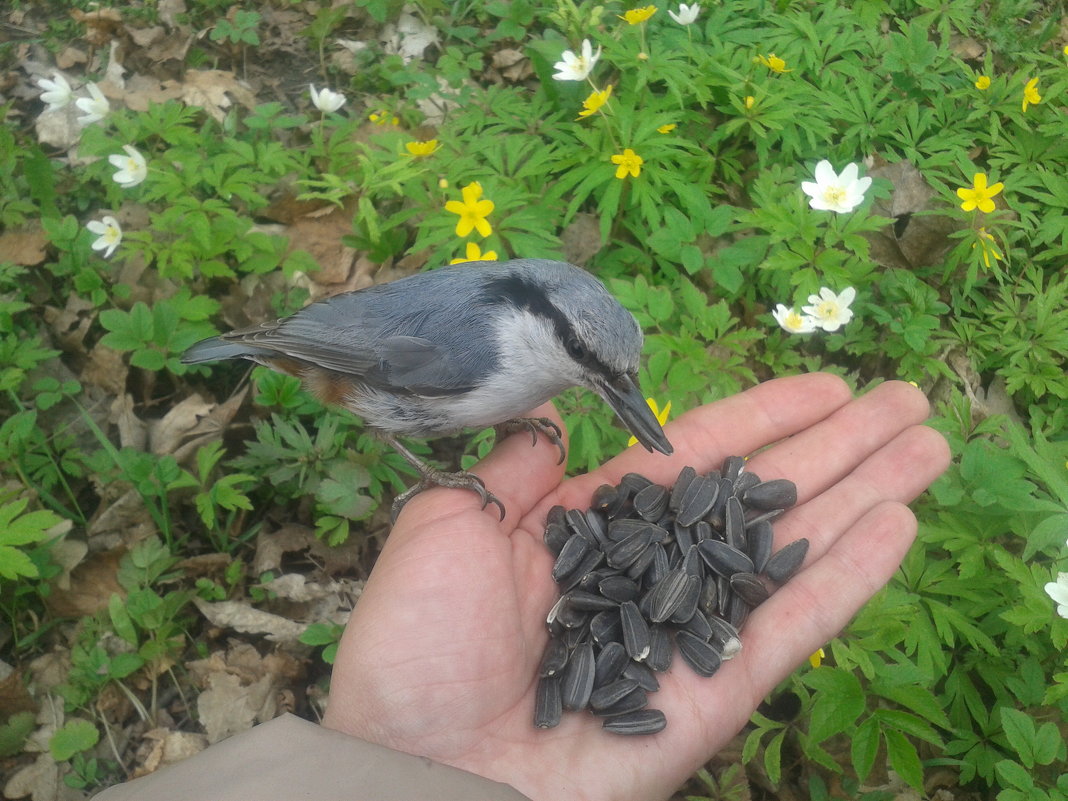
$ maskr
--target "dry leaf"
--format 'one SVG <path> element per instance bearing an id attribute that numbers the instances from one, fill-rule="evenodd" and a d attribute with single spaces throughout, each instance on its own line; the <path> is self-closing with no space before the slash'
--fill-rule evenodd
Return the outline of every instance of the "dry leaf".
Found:
<path id="1" fill-rule="evenodd" d="M 266 676 L 252 684 L 243 686 L 236 675 L 220 672 L 208 676 L 209 688 L 200 694 L 197 700 L 198 719 L 205 730 L 208 742 L 213 744 L 227 737 L 251 728 L 254 723 L 271 719 L 276 709 L 275 694 L 271 679 Z"/>
<path id="2" fill-rule="evenodd" d="M 122 32 L 121 15 L 117 8 L 104 8 L 86 12 L 76 8 L 71 11 L 71 17 L 86 26 L 86 40 L 95 47 L 104 47 Z"/>
<path id="3" fill-rule="evenodd" d="M 12 715 L 20 712 L 37 710 L 37 705 L 28 690 L 21 674 L 5 662 L 0 661 L 0 704 L 0 721 L 6 720 Z"/>
<path id="4" fill-rule="evenodd" d="M 297 623 L 287 618 L 260 610 L 245 602 L 229 601 L 210 603 L 198 598 L 193 598 L 194 603 L 209 622 L 218 627 L 232 629 L 238 632 L 263 635 L 269 640 L 280 642 L 295 642 L 306 628 L 306 624 Z"/>
<path id="5" fill-rule="evenodd" d="M 440 37 L 437 29 L 422 22 L 419 18 L 404 10 L 396 23 L 387 24 L 382 31 L 382 43 L 387 54 L 398 54 L 406 64 L 414 59 L 422 59 L 426 48 L 440 44 Z"/>
<path id="6" fill-rule="evenodd" d="M 3 255 L 4 260 L 22 266 L 34 266 L 40 264 L 45 260 L 48 241 L 47 236 L 39 224 L 35 223 L 22 230 L 8 230 L 0 235 L 0 251 Z"/>
<path id="7" fill-rule="evenodd" d="M 187 70 L 184 75 L 184 83 L 182 87 L 182 99 L 187 104 L 201 107 L 218 122 L 223 121 L 229 108 L 235 101 L 249 109 L 255 108 L 256 98 L 244 83 L 239 82 L 232 72 L 220 70 Z"/>
<path id="8" fill-rule="evenodd" d="M 178 25 L 178 17 L 188 11 L 184 0 L 158 0 L 156 7 L 159 18 L 165 25 L 172 28 Z"/>
<path id="9" fill-rule="evenodd" d="M 134 399 L 129 393 L 123 393 L 115 397 L 110 407 L 108 420 L 118 428 L 120 446 L 132 448 L 143 452 L 147 439 L 147 426 L 134 414 Z"/>
<path id="10" fill-rule="evenodd" d="M 143 734 L 145 740 L 152 742 L 149 751 L 142 759 L 139 767 L 132 774 L 137 777 L 149 774 L 161 767 L 179 762 L 204 750 L 210 743 L 205 735 L 197 733 L 177 731 L 158 727 Z"/>
<path id="11" fill-rule="evenodd" d="M 128 369 L 124 357 L 120 352 L 98 343 L 89 353 L 89 360 L 82 372 L 81 379 L 85 383 L 103 390 L 107 393 L 117 395 L 125 392 Z"/>
<path id="12" fill-rule="evenodd" d="M 117 581 L 117 573 L 120 559 L 125 552 L 124 548 L 91 554 L 70 572 L 67 589 L 55 585 L 50 593 L 45 599 L 45 604 L 52 613 L 60 617 L 86 617 L 106 608 L 112 593 L 123 595 L 124 591 Z"/>
<path id="13" fill-rule="evenodd" d="M 59 797 L 60 786 L 58 766 L 52 758 L 50 753 L 46 752 L 40 754 L 34 762 L 16 771 L 3 786 L 4 798 L 13 799 L 31 797 L 33 801 L 54 801 Z"/>
<path id="14" fill-rule="evenodd" d="M 197 427 L 201 419 L 211 412 L 216 405 L 206 401 L 198 394 L 193 394 L 172 407 L 161 420 L 149 423 L 149 451 L 158 455 L 173 454 L 183 440 L 187 439 Z"/>
<path id="15" fill-rule="evenodd" d="M 135 75 L 126 83 L 126 91 L 123 98 L 127 107 L 134 111 L 146 111 L 152 103 L 161 103 L 181 98 L 183 93 L 182 87 L 177 81 L 169 80 L 162 82 L 150 76 Z M 188 45 L 179 48 L 180 54 L 172 57 L 183 58 Z M 152 57 L 154 61 L 160 62 L 171 56 L 161 56 Z M 169 38 L 167 42 L 172 43 Z"/>

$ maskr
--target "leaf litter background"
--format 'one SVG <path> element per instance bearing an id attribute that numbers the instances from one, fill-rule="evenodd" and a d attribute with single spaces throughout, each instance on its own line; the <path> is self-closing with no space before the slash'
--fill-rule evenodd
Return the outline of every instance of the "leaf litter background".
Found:
<path id="1" fill-rule="evenodd" d="M 249 575 L 273 572 L 276 578 L 260 587 L 272 600 L 193 601 L 199 613 L 188 634 L 206 646 L 209 656 L 175 665 L 157 664 L 158 675 L 133 674 L 126 696 L 111 683 L 96 701 L 97 717 L 116 723 L 95 751 L 101 757 L 120 760 L 130 779 L 189 756 L 219 740 L 289 710 L 315 721 L 324 708 L 329 667 L 297 639 L 311 622 L 345 623 L 388 527 L 387 504 L 368 523 L 366 540 L 353 536 L 345 546 L 330 548 L 315 537 L 304 510 L 292 508 L 290 519 L 270 519 L 255 539 Z M 99 85 L 113 106 L 139 110 L 171 98 L 200 108 L 220 122 L 231 109 L 276 101 L 291 109 L 309 109 L 308 84 L 324 85 L 317 55 L 304 33 L 321 7 L 309 1 L 282 8 L 261 5 L 260 46 L 245 51 L 209 40 L 209 29 L 188 25 L 184 0 L 160 0 L 156 25 L 133 23 L 117 8 L 70 12 L 82 34 L 54 54 L 41 45 L 51 9 L 33 2 L 0 12 L 0 38 L 16 47 L 19 69 L 0 74 L 0 90 L 14 106 L 8 120 L 31 130 L 51 157 L 78 166 L 78 131 L 73 104 L 57 112 L 42 111 L 36 80 L 58 68 L 75 87 L 106 69 Z M 0 721 L 20 711 L 33 713 L 34 730 L 23 753 L 0 759 L 0 790 L 6 798 L 85 798 L 86 794 L 66 786 L 48 744 L 54 732 L 67 723 L 62 700 L 48 691 L 66 681 L 70 667 L 69 643 L 80 620 L 107 608 L 109 597 L 123 591 L 116 578 L 121 555 L 157 529 L 136 490 L 112 484 L 98 486 L 99 505 L 87 530 L 88 543 L 64 539 L 54 549 L 64 568 L 46 602 L 57 629 L 45 652 L 26 667 L 36 697 L 29 696 L 18 670 L 0 661 Z M 200 446 L 221 438 L 230 426 L 248 425 L 242 412 L 248 386 L 230 398 L 172 397 L 168 409 L 144 405 L 151 388 L 135 385 L 120 353 L 84 341 L 93 319 L 91 306 L 72 298 L 66 307 L 42 310 L 54 344 L 82 370 L 75 376 L 84 386 L 88 411 L 101 429 L 115 434 L 119 444 L 172 455 L 185 466 Z M 282 185 L 260 223 L 312 254 L 322 269 L 304 280 L 313 299 L 364 286 L 423 268 L 418 255 L 380 266 L 340 242 L 351 230 L 351 210 L 300 202 Z M 945 217 L 921 216 L 932 193 L 912 164 L 879 164 L 869 173 L 891 179 L 895 192 L 873 211 L 899 221 L 890 234 L 873 236 L 873 259 L 886 266 L 905 267 L 935 263 L 950 245 Z M 407 12 L 394 24 L 380 25 L 352 7 L 325 45 L 325 61 L 336 76 L 355 73 L 354 53 L 370 45 L 410 59 L 436 58 L 439 35 Z M 723 797 L 750 799 L 754 785 L 779 799 L 802 797 L 785 782 L 777 789 L 761 778 L 759 766 L 740 767 L 741 735 L 708 766 Z M 272 317 L 268 301 L 281 277 L 264 276 L 221 299 L 225 317 L 239 325 Z M 0 254 L 19 265 L 38 266 L 47 258 L 47 238 L 39 225 L 0 233 Z M 533 73 L 518 41 L 486 54 L 486 82 L 523 84 Z M 984 392 L 965 355 L 948 354 L 949 365 L 962 376 L 978 414 L 1011 413 L 1011 404 L 996 384 Z M 581 214 L 563 235 L 571 260 L 581 263 L 600 247 L 596 224 Z M 135 264 L 124 264 L 117 278 L 135 288 L 132 301 L 151 302 L 170 292 Z M 233 557 L 206 552 L 178 564 L 188 586 L 199 577 L 219 578 Z M 895 799 L 915 798 L 915 792 L 885 773 L 869 782 Z M 214 68 L 187 69 L 182 61 L 193 44 L 218 56 Z M 127 202 L 117 215 L 125 227 L 147 220 L 146 208 Z M 153 678 L 158 679 L 158 714 L 150 723 L 137 711 L 153 691 Z M 450 101 L 442 95 L 427 100 L 422 108 L 431 127 Z M 351 97 L 346 113 L 364 115 L 375 108 Z M 956 43 L 960 56 L 975 58 L 976 43 L 966 39 Z M 696 781 L 679 793 L 709 791 Z M 848 768 L 848 750 L 833 756 Z M 60 405 L 57 415 L 74 414 Z"/>

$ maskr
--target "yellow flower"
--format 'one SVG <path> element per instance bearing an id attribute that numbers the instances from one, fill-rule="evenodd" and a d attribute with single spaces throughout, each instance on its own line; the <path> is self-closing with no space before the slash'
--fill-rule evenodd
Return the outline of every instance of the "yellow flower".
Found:
<path id="1" fill-rule="evenodd" d="M 394 126 L 399 125 L 399 119 L 395 116 L 390 115 L 384 110 L 380 110 L 369 115 L 369 120 L 378 125 L 385 125 L 390 124 Z"/>
<path id="2" fill-rule="evenodd" d="M 662 134 L 667 134 L 673 131 L 678 125 L 674 123 L 669 123 L 658 127 L 656 130 Z"/>
<path id="3" fill-rule="evenodd" d="M 991 84 L 991 80 L 988 76 L 984 75 L 980 75 L 974 83 L 975 87 L 981 91 L 983 91 L 989 88 Z"/>
<path id="4" fill-rule="evenodd" d="M 992 198 L 1001 192 L 1004 186 L 1001 182 L 988 186 L 986 173 L 975 173 L 973 180 L 973 187 L 958 188 L 955 193 L 963 202 L 960 207 L 966 212 L 978 208 L 981 212 L 988 213 L 993 211 L 995 207 Z"/>
<path id="5" fill-rule="evenodd" d="M 995 262 L 1003 260 L 1003 255 L 997 250 L 995 237 L 983 227 L 980 227 L 977 232 L 977 241 L 972 244 L 972 248 L 981 247 L 981 254 L 985 267 L 989 269 L 991 266 L 991 256 Z"/>
<path id="6" fill-rule="evenodd" d="M 609 85 L 605 90 L 592 92 L 583 102 L 583 110 L 579 112 L 579 118 L 585 118 L 597 112 L 607 102 L 611 95 L 613 86 Z"/>
<path id="7" fill-rule="evenodd" d="M 457 237 L 465 237 L 473 230 L 477 230 L 482 237 L 488 237 L 492 232 L 492 228 L 486 217 L 494 210 L 495 204 L 489 200 L 480 200 L 483 189 L 478 181 L 470 183 L 461 189 L 462 201 L 450 200 L 445 205 L 446 210 L 459 216 L 455 231 Z"/>
<path id="8" fill-rule="evenodd" d="M 755 96 L 746 96 L 744 99 L 744 104 L 746 109 L 750 109 L 754 106 L 755 102 Z"/>
<path id="9" fill-rule="evenodd" d="M 452 259 L 449 264 L 456 264 L 477 261 L 493 261 L 497 260 L 497 253 L 493 250 L 482 253 L 478 244 L 474 242 L 466 242 L 465 257 L 461 258 Z"/>
<path id="10" fill-rule="evenodd" d="M 1022 111 L 1025 112 L 1030 104 L 1037 104 L 1042 100 L 1042 96 L 1037 92 L 1037 86 L 1039 79 L 1036 77 L 1028 81 L 1024 89 L 1022 104 Z"/>
<path id="11" fill-rule="evenodd" d="M 818 650 L 809 656 L 809 662 L 813 668 L 818 668 L 821 664 L 826 655 L 823 648 L 819 648 Z"/>
<path id="12" fill-rule="evenodd" d="M 654 15 L 658 9 L 653 5 L 633 9 L 626 12 L 619 18 L 623 19 L 631 25 L 636 25 L 644 22 Z"/>
<path id="13" fill-rule="evenodd" d="M 611 157 L 612 163 L 618 165 L 614 176 L 618 179 L 623 179 L 629 174 L 633 177 L 638 177 L 644 160 L 639 156 L 630 148 L 625 148 L 622 154 L 616 154 Z"/>
<path id="14" fill-rule="evenodd" d="M 671 401 L 667 402 L 663 409 L 660 409 L 655 399 L 649 396 L 646 400 L 649 407 L 656 417 L 661 426 L 665 425 L 671 409 Z M 629 447 L 638 443 L 637 438 L 632 436 L 628 441 L 627 446 Z"/>
<path id="15" fill-rule="evenodd" d="M 417 158 L 421 157 L 425 157 L 435 152 L 439 145 L 437 139 L 432 139 L 425 141 L 414 141 L 406 143 L 405 147 L 410 155 Z"/>
<path id="16" fill-rule="evenodd" d="M 778 73 L 790 72 L 791 70 L 786 69 L 786 61 L 772 53 L 767 56 L 759 55 L 758 58 L 759 62 L 773 72 Z"/>

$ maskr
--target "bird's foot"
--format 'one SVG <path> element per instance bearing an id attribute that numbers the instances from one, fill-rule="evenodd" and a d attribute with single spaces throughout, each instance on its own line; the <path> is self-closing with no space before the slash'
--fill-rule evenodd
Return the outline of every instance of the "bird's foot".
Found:
<path id="1" fill-rule="evenodd" d="M 474 474 L 466 471 L 450 472 L 441 471 L 422 462 L 416 465 L 421 475 L 421 480 L 396 498 L 391 509 L 391 521 L 395 522 L 403 506 L 414 496 L 425 490 L 436 486 L 471 490 L 480 496 L 482 510 L 490 503 L 496 504 L 500 511 L 500 520 L 504 519 L 506 512 L 503 503 L 486 488 L 483 480 Z"/>
<path id="2" fill-rule="evenodd" d="M 566 458 L 566 450 L 563 443 L 561 430 L 551 419 L 544 417 L 537 418 L 517 418 L 509 420 L 497 425 L 495 429 L 498 439 L 523 431 L 529 431 L 532 437 L 532 446 L 536 445 L 539 434 L 558 447 L 561 454 L 557 464 L 562 464 Z"/>

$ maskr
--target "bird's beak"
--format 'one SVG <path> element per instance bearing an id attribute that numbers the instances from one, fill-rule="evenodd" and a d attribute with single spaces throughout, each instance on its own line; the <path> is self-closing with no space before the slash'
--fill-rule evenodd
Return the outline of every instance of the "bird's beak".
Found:
<path id="1" fill-rule="evenodd" d="M 627 428 L 648 451 L 656 450 L 666 455 L 673 454 L 673 447 L 667 439 L 659 422 L 649 407 L 633 376 L 626 375 L 616 380 L 603 384 L 601 388 L 602 396 L 615 412 Z"/>

